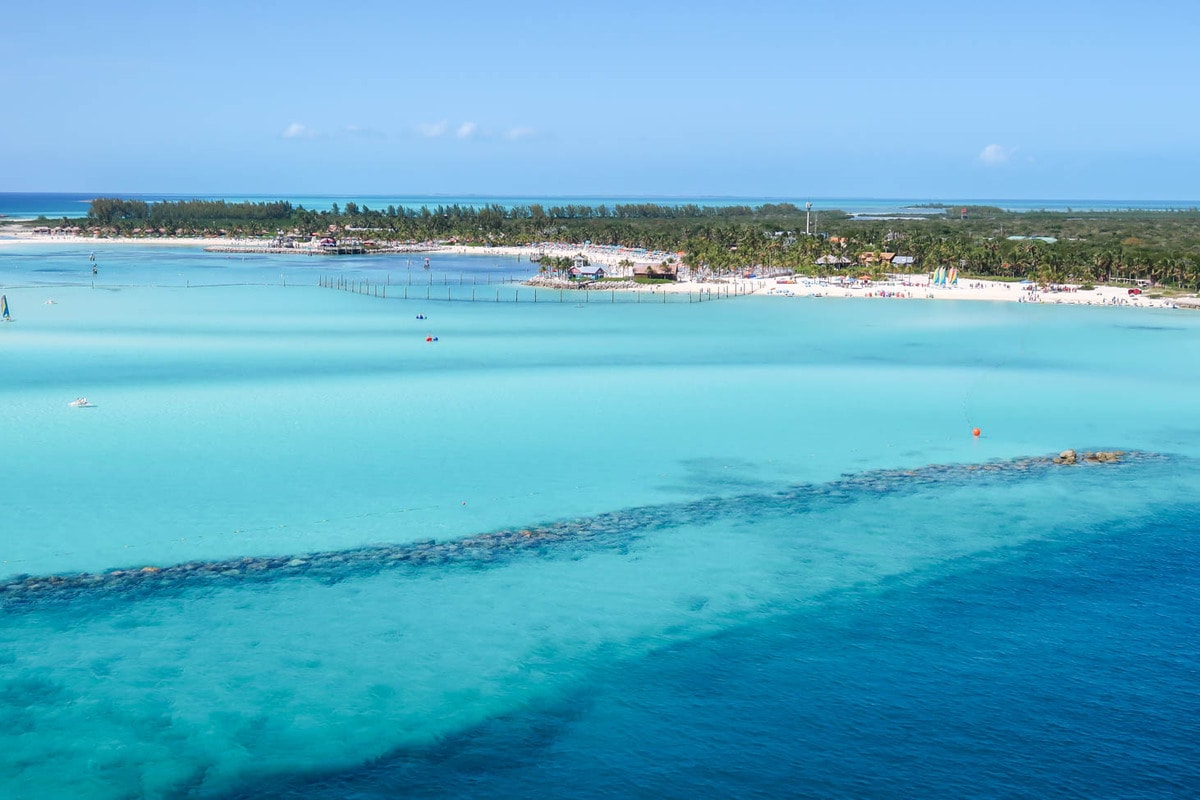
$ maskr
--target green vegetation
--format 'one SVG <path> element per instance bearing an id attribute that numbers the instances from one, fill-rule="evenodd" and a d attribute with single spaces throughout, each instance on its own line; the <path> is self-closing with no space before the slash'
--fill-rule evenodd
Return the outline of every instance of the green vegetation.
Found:
<path id="1" fill-rule="evenodd" d="M 681 253 L 680 262 L 721 273 L 753 268 L 783 268 L 808 273 L 842 270 L 859 274 L 931 270 L 939 266 L 955 266 L 968 275 L 1062 283 L 1095 283 L 1120 278 L 1143 279 L 1182 289 L 1200 290 L 1200 211 L 1008 212 L 992 207 L 968 207 L 967 219 L 959 219 L 958 208 L 926 207 L 913 219 L 853 218 L 837 210 L 812 213 L 812 236 L 806 235 L 806 211 L 790 203 L 712 207 L 642 203 L 612 206 L 450 206 L 373 209 L 353 201 L 327 211 L 312 211 L 286 202 L 232 203 L 199 200 L 155 203 L 104 198 L 95 200 L 83 227 L 101 235 L 217 235 L 273 237 L 280 234 L 352 237 L 370 241 L 447 241 L 477 245 L 513 245 L 552 241 L 582 242 Z M 888 265 L 886 252 L 913 258 L 911 265 Z M 842 267 L 816 266 L 821 257 L 849 259 Z M 555 260 L 548 268 L 568 266 Z"/>

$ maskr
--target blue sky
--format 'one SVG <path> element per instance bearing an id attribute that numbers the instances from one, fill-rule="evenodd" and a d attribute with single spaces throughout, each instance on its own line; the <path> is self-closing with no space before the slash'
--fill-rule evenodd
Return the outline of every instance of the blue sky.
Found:
<path id="1" fill-rule="evenodd" d="M 1199 8 L 1189 2 L 902 3 L 898 2 L 573 2 L 317 3 L 313 2 L 65 3 L 10 5 L 0 27 L 0 70 L 5 77 L 0 126 L 0 191 L 262 193 L 664 195 L 1190 200 L 1200 197 Z"/>

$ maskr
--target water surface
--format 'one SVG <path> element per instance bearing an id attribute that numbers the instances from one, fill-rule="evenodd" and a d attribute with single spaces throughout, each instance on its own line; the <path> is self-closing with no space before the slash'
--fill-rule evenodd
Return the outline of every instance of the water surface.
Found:
<path id="1" fill-rule="evenodd" d="M 1184 311 L 909 301 L 750 297 L 708 303 L 556 302 L 499 282 L 522 268 L 483 257 L 443 258 L 410 281 L 407 259 L 231 259 L 178 248 L 104 248 L 94 286 L 86 247 L 0 247 L 0 280 L 17 321 L 0 328 L 4 582 L 45 582 L 56 574 L 133 575 L 85 590 L 49 590 L 3 606 L 0 616 L 0 784 L 9 797 L 773 796 L 1188 797 L 1196 785 L 1196 639 L 1186 621 L 1197 597 L 1195 532 L 1200 379 L 1179 360 L 1198 345 L 1200 318 Z M 439 546 L 553 525 L 572 536 L 460 558 L 354 559 L 366 548 Z M 1155 455 L 1109 467 L 967 470 L 1058 450 L 1116 448 Z M 221 564 L 218 575 L 161 588 L 142 569 Z M 333 272 L 393 289 L 387 299 L 318 287 Z M 245 557 L 302 562 L 259 572 Z M 340 567 L 309 568 L 314 553 Z M 67 407 L 85 394 L 95 407 Z"/>

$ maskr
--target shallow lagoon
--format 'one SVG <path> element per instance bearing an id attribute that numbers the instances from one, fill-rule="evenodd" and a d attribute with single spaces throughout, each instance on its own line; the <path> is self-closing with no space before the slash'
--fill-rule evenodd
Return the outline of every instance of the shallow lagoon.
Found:
<path id="1" fill-rule="evenodd" d="M 1147 767 L 1163 789 L 1197 778 L 1182 733 L 1197 707 L 1174 663 L 1197 646 L 1144 608 L 1161 572 L 1136 565 L 1193 563 L 1200 376 L 1183 361 L 1196 350 L 1200 318 L 1187 312 L 914 301 L 742 298 L 706 303 L 511 302 L 520 290 L 492 284 L 521 268 L 483 257 L 439 258 L 412 285 L 439 281 L 458 301 L 384 299 L 317 287 L 319 274 L 408 287 L 409 259 L 234 259 L 172 248 L 103 248 L 93 289 L 87 248 L 0 246 L 0 279 L 17 321 L 0 329 L 6 376 L 0 392 L 5 528 L 0 576 L 47 575 L 347 550 L 380 544 L 454 539 L 637 508 L 647 524 L 600 541 L 549 544 L 486 564 L 435 564 L 241 581 L 236 575 L 203 587 L 139 594 L 93 592 L 3 608 L 0 776 L 15 797 L 440 794 L 579 794 L 584 784 L 612 792 L 754 794 L 837 794 L 888 793 L 885 763 L 921 757 L 894 725 L 964 726 L 953 706 L 920 716 L 886 677 L 943 661 L 949 635 L 969 654 L 973 638 L 1023 626 L 1028 607 L 977 609 L 974 601 L 1038 581 L 1032 602 L 1052 608 L 1011 652 L 982 669 L 1011 694 L 991 700 L 980 682 L 951 674 L 935 691 L 963 696 L 972 712 L 1119 697 L 1130 668 L 1162 656 L 1134 710 L 1168 717 L 1153 733 L 1121 726 L 1102 702 L 1082 725 L 1105 723 L 1108 739 L 1159 737 L 1146 748 L 1176 755 Z M 1043 455 L 1068 447 L 1129 449 L 1166 455 L 1159 460 L 886 492 L 819 493 L 842 475 Z M 936 769 L 920 780 L 957 794 L 951 775 L 965 764 L 1010 781 L 990 794 L 1056 796 L 1055 769 L 1032 749 L 970 744 L 938 781 Z M 846 717 L 829 727 L 859 754 L 845 768 L 880 777 L 864 788 L 813 772 L 814 722 L 777 713 L 783 701 Z M 1083 618 L 1113 623 L 1104 671 L 1084 644 L 1054 639 Z M 764 666 L 762 694 L 745 692 L 746 675 L 714 675 L 729 660 L 822 662 L 816 672 Z M 1035 666 L 1053 654 L 1070 673 L 1112 685 L 1041 692 Z M 1109 592 L 1081 593 L 1038 574 L 1119 573 Z M 825 498 L 798 511 L 775 500 L 799 485 Z M 924 618 L 934 632 L 914 644 L 891 630 Z M 900 709 L 890 726 L 877 723 L 863 694 Z M 679 507 L 710 500 L 714 514 L 679 525 Z M 1094 606 L 1110 595 L 1134 608 L 1105 618 Z M 481 283 L 504 302 L 464 302 Z M 652 760 L 639 737 L 653 737 L 671 758 Z M 1126 654 L 1119 633 L 1132 625 L 1144 633 Z M 764 721 L 730 737 L 716 732 L 752 718 Z M 1120 794 L 1102 773 L 1089 795 Z M 1038 725 L 1013 721 L 1018 736 L 1038 738 Z M 1196 595 L 1185 573 L 1173 598 Z M 755 767 L 767 747 L 775 771 Z M 80 394 L 95 408 L 67 407 Z"/>

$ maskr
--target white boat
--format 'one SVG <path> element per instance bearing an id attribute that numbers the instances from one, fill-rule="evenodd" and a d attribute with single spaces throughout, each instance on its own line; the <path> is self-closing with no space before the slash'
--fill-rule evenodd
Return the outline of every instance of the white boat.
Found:
<path id="1" fill-rule="evenodd" d="M 82 407 L 94 407 L 87 398 L 82 396 L 67 404 L 71 407 L 81 408 Z"/>

